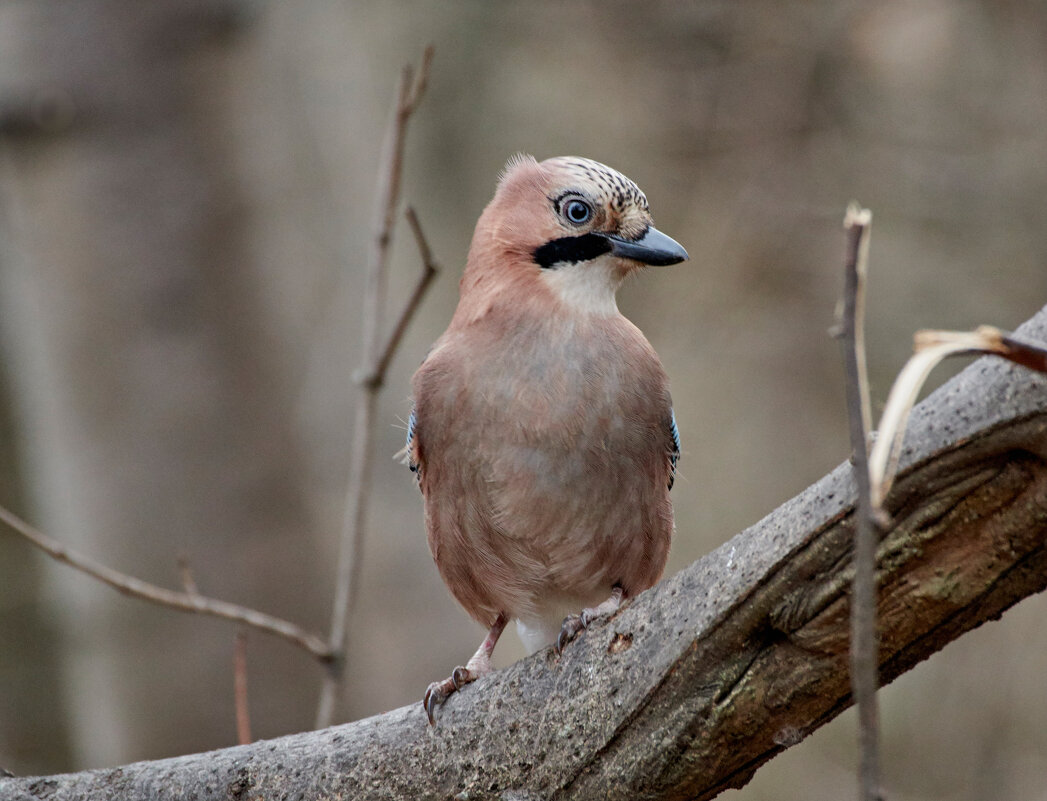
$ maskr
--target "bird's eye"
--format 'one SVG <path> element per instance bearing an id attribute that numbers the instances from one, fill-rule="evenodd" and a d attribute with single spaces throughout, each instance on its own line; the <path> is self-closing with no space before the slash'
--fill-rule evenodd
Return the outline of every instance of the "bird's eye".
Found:
<path id="1" fill-rule="evenodd" d="M 587 202 L 577 199 L 571 199 L 563 206 L 563 213 L 567 220 L 573 224 L 580 225 L 588 221 L 592 216 L 592 209 Z"/>

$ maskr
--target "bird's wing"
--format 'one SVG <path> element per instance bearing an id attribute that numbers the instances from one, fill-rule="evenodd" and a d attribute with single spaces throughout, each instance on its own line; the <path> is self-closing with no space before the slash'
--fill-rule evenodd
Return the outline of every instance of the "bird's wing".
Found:
<path id="1" fill-rule="evenodd" d="M 402 463 L 407 465 L 420 481 L 420 463 L 419 452 L 415 428 L 417 422 L 416 409 L 412 408 L 408 420 L 405 447 L 395 455 Z"/>
<path id="2" fill-rule="evenodd" d="M 671 443 L 668 454 L 669 467 L 668 480 L 668 487 L 671 491 L 675 480 L 677 466 L 681 453 L 681 442 L 674 411 L 670 408 L 669 435 L 670 433 Z M 408 439 L 410 443 L 410 433 Z"/>

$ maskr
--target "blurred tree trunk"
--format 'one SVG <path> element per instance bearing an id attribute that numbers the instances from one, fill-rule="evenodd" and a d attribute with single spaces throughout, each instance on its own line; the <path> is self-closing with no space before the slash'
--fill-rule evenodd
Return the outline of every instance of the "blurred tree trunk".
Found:
<path id="1" fill-rule="evenodd" d="M 185 554 L 202 591 L 280 613 L 275 587 L 293 594 L 315 585 L 301 475 L 289 426 L 290 390 L 265 332 L 246 232 L 250 203 L 237 183 L 228 106 L 230 63 L 249 21 L 239 4 L 225 0 L 38 0 L 5 4 L 0 22 L 5 34 L 0 63 L 0 118 L 4 227 L 0 264 L 0 328 L 27 465 L 32 520 L 71 546 L 142 578 L 177 586 L 177 558 Z M 234 734 L 230 665 L 233 632 L 225 625 L 120 600 L 87 579 L 48 565 L 43 586 L 62 630 L 57 639 L 75 764 L 93 765 L 179 750 L 189 743 L 231 744 Z M 312 711 L 315 669 L 284 645 L 252 642 L 254 696 L 269 699 L 262 735 L 307 727 Z M 166 676 L 163 697 L 147 690 L 158 674 Z M 48 737 L 62 738 L 62 720 L 49 720 Z"/>
<path id="2" fill-rule="evenodd" d="M 56 728 L 52 722 L 63 718 L 63 703 L 57 671 L 52 629 L 40 598 L 40 574 L 38 556 L 17 539 L 0 535 L 0 587 L 4 588 L 0 603 L 0 685 L 4 688 L 0 695 L 0 769 L 17 765 L 35 771 L 46 770 L 52 765 L 69 763 L 68 743 L 65 730 Z M 7 366 L 0 361 L 0 504 L 20 512 L 24 510 L 22 478 L 15 452 L 15 428 L 9 401 Z"/>

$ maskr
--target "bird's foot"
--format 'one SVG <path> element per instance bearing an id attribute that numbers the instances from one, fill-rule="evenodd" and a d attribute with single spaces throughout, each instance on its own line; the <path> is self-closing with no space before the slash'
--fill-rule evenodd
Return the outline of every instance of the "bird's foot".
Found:
<path id="1" fill-rule="evenodd" d="M 564 648 L 572 641 L 587 627 L 590 620 L 587 620 L 585 614 L 588 610 L 583 610 L 583 615 L 568 615 L 563 621 L 560 632 L 555 643 L 555 651 L 558 656 L 562 654 Z"/>
<path id="2" fill-rule="evenodd" d="M 611 615 L 620 608 L 625 593 L 621 586 L 615 585 L 609 598 L 597 606 L 583 609 L 580 615 L 568 615 L 564 620 L 555 645 L 555 651 L 557 655 L 561 655 L 566 645 L 572 641 L 595 620 L 600 617 Z"/>
<path id="3" fill-rule="evenodd" d="M 435 727 L 435 708 L 442 704 L 454 693 L 462 689 L 465 685 L 474 681 L 492 671 L 491 654 L 509 618 L 505 613 L 500 613 L 479 648 L 465 666 L 459 666 L 454 669 L 450 677 L 430 684 L 423 698 L 423 706 L 430 725 Z"/>
<path id="4" fill-rule="evenodd" d="M 435 708 L 444 703 L 450 695 L 462 689 L 465 685 L 478 679 L 483 673 L 465 666 L 458 666 L 452 672 L 450 677 L 441 681 L 437 681 L 430 684 L 424 696 L 423 703 L 430 725 L 435 726 Z"/>

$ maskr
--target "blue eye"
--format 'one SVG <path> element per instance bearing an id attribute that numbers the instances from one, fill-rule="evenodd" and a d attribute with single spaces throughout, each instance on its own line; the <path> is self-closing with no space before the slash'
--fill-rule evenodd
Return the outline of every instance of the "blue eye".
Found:
<path id="1" fill-rule="evenodd" d="M 586 202 L 576 199 L 571 199 L 563 206 L 563 213 L 567 220 L 575 225 L 579 225 L 589 221 L 592 216 L 592 209 Z"/>

